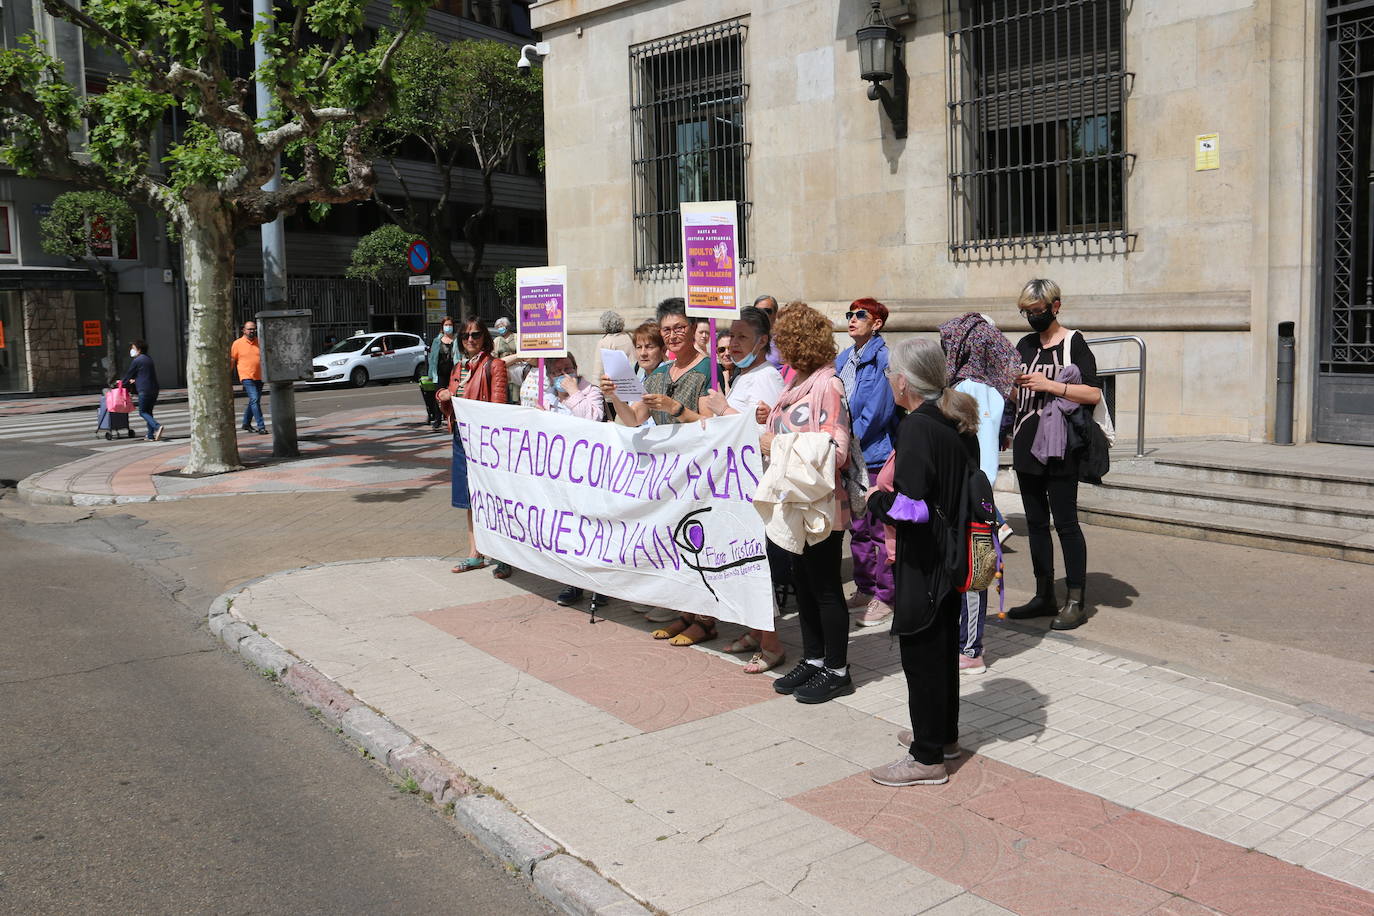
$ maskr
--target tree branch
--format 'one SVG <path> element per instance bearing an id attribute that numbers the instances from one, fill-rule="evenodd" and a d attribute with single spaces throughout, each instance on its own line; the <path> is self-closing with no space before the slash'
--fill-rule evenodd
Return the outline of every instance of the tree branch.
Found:
<path id="1" fill-rule="evenodd" d="M 131 44 L 120 36 L 106 28 L 81 10 L 74 7 L 64 0 L 42 0 L 43 7 L 49 14 L 77 26 L 85 32 L 99 36 L 101 40 L 118 49 L 142 67 L 154 73 L 160 69 L 155 57 L 152 53 Z"/>

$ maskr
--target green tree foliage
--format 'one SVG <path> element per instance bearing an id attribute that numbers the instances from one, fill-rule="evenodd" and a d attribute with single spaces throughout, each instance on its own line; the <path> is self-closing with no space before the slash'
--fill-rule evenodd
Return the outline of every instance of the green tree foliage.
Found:
<path id="1" fill-rule="evenodd" d="M 516 295 L 517 285 L 517 276 L 515 267 L 506 266 L 499 269 L 494 274 L 493 281 L 497 297 L 503 305 L 513 304 Z"/>
<path id="2" fill-rule="evenodd" d="M 517 69 L 518 52 L 512 46 L 492 41 L 445 42 L 426 34 L 418 34 L 398 52 L 394 67 L 397 105 L 370 136 L 379 154 L 403 189 L 404 205 L 393 206 L 378 196 L 378 201 L 401 227 L 425 238 L 431 244 L 436 262 L 460 284 L 463 315 L 472 313 L 477 280 L 495 224 L 494 176 L 512 160 L 518 146 L 542 147 L 542 71 L 537 66 L 526 72 Z M 438 171 L 438 199 L 430 188 L 412 188 L 396 162 L 404 145 L 411 149 L 419 143 Z M 462 160 L 466 152 L 469 168 L 474 162 L 480 178 L 477 201 L 460 196 Z M 470 203 L 474 207 L 455 232 L 451 222 L 451 204 Z"/>
<path id="3" fill-rule="evenodd" d="M 393 101 L 392 60 L 432 3 L 428 0 L 391 0 L 400 28 L 378 43 L 366 39 L 362 21 L 370 0 L 277 0 L 277 22 L 259 22 L 248 35 L 229 25 L 222 0 L 45 0 L 33 6 L 79 30 L 85 43 L 107 49 L 123 58 L 124 71 L 111 77 L 103 93 L 87 95 L 72 82 L 39 34 L 20 36 L 14 47 L 0 50 L 0 161 L 22 174 L 70 182 L 82 188 L 110 191 L 160 213 L 181 237 L 191 314 L 188 362 L 193 450 L 186 472 L 219 472 L 239 467 L 230 386 L 224 363 L 230 340 L 235 234 L 305 205 L 351 202 L 370 196 L 376 178 L 364 135 L 387 114 Z M 238 70 L 254 37 L 262 37 L 268 60 L 251 77 L 269 86 L 275 105 L 267 112 L 252 111 L 252 83 Z M 265 189 L 281 155 L 291 164 L 277 189 Z M 175 136 L 165 127 L 173 122 L 186 128 Z"/>
<path id="4" fill-rule="evenodd" d="M 360 238 L 352 254 L 350 267 L 345 272 L 349 278 L 366 280 L 375 283 L 402 278 L 411 274 L 406 262 L 409 246 L 420 237 L 395 225 L 384 225 Z"/>
<path id="5" fill-rule="evenodd" d="M 112 261 L 118 256 L 117 246 L 136 232 L 136 216 L 132 207 L 121 197 L 106 191 L 75 191 L 61 194 L 53 201 L 51 211 L 40 223 L 41 247 L 48 253 L 85 264 L 95 270 L 102 279 L 105 307 L 107 372 L 117 373 L 119 338 L 117 303 L 117 280 Z M 109 258 L 99 254 L 108 248 Z"/>

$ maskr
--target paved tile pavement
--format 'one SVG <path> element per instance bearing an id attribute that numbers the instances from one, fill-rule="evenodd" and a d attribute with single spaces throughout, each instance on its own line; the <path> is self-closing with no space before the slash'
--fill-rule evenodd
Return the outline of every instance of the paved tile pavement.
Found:
<path id="1" fill-rule="evenodd" d="M 640 898 L 668 912 L 871 913 L 1374 914 L 1374 735 L 1271 700 L 1049 636 L 989 627 L 989 673 L 962 683 L 961 743 L 973 753 L 957 762 L 947 786 L 892 789 L 870 783 L 863 771 L 901 755 L 894 733 L 906 726 L 906 695 L 897 655 L 885 628 L 856 632 L 851 642 L 857 693 L 829 704 L 808 707 L 772 693 L 766 679 L 748 677 L 714 647 L 676 648 L 654 642 L 633 606 L 615 601 L 594 625 L 584 612 L 549 602 L 559 585 L 522 573 L 503 583 L 480 571 L 455 577 L 438 559 L 385 559 L 274 574 L 240 591 L 232 609 L 501 794 L 536 824 Z M 783 638 L 796 658 L 796 621 L 783 620 Z"/>
<path id="2" fill-rule="evenodd" d="M 261 493 L 364 488 L 383 491 L 414 487 L 447 486 L 452 448 L 447 434 L 434 432 L 416 420 L 415 411 L 407 407 L 342 411 L 329 414 L 326 426 L 301 425 L 298 441 L 302 458 L 289 460 L 273 459 L 271 437 L 244 436 L 239 439 L 239 452 L 246 469 L 237 473 L 186 479 L 175 473 L 186 464 L 191 448 L 185 440 L 113 444 L 94 454 L 29 478 L 29 485 L 52 496 L 67 494 L 69 502 L 79 505 Z"/>

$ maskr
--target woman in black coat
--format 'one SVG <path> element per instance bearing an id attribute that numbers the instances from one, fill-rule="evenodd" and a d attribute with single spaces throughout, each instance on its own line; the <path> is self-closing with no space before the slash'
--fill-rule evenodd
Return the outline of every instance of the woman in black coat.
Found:
<path id="1" fill-rule="evenodd" d="M 965 514 L 958 504 L 970 470 L 978 467 L 978 407 L 972 397 L 947 387 L 947 363 L 942 349 L 936 341 L 907 339 L 893 345 L 887 375 L 896 403 L 910 411 L 897 430 L 893 492 L 872 492 L 869 509 L 896 529 L 894 616 L 891 633 L 899 639 L 902 664 L 907 681 L 912 730 L 897 737 L 909 750 L 901 759 L 869 772 L 875 782 L 891 786 L 945 783 L 948 777 L 944 761 L 958 756 L 958 628 L 961 600 L 952 583 L 952 572 L 941 568 L 945 555 L 938 545 L 936 506 L 949 519 L 959 519 Z"/>

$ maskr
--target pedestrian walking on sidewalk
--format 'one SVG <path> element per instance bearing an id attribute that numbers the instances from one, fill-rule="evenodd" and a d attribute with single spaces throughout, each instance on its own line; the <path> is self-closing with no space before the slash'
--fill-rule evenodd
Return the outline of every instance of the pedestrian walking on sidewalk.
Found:
<path id="1" fill-rule="evenodd" d="M 774 405 L 761 404 L 758 413 L 767 428 L 760 438 L 760 449 L 769 457 L 777 433 L 825 433 L 834 443 L 834 494 L 830 533 L 818 542 L 806 544 L 792 564 L 803 644 L 803 658 L 791 671 L 774 681 L 774 690 L 804 703 L 821 703 L 854 692 L 847 661 L 849 623 L 840 571 L 843 536 L 850 525 L 850 498 L 840 474 L 849 461 L 850 422 L 843 387 L 833 368 L 837 354 L 830 320 L 803 302 L 791 302 L 779 312 L 774 331 L 784 362 L 796 372 Z"/>
<path id="2" fill-rule="evenodd" d="M 888 307 L 872 298 L 854 300 L 845 315 L 852 345 L 841 353 L 835 363 L 836 372 L 844 387 L 851 418 L 853 436 L 858 438 L 870 480 L 875 478 L 892 451 L 897 419 L 896 407 L 885 374 L 889 361 L 888 345 L 880 333 L 889 315 Z M 880 626 L 892 617 L 893 581 L 891 567 L 887 560 L 882 523 L 868 513 L 853 517 L 850 534 L 855 591 L 847 600 L 848 607 L 857 613 L 856 624 L 861 627 Z"/>
<path id="3" fill-rule="evenodd" d="M 899 639 L 900 656 L 907 683 L 912 732 L 898 737 L 908 745 L 908 753 L 893 763 L 870 771 L 870 778 L 882 785 L 896 786 L 945 783 L 948 779 L 945 760 L 958 756 L 958 669 L 956 636 L 962 595 L 954 588 L 953 571 L 943 568 L 946 538 L 960 536 L 968 513 L 960 503 L 971 461 L 978 461 L 978 408 L 972 397 L 947 387 L 948 367 L 940 345 L 927 339 L 906 339 L 893 346 L 888 376 L 895 402 L 910 412 L 900 424 L 895 451 L 893 491 L 870 490 L 869 508 L 896 531 L 895 600 L 892 634 Z"/>
<path id="4" fill-rule="evenodd" d="M 160 440 L 163 436 L 163 426 L 155 419 L 153 414 L 160 392 L 155 365 L 148 353 L 147 342 L 141 339 L 137 339 L 131 342 L 130 352 L 131 363 L 124 380 L 126 387 L 132 382 L 137 398 L 137 411 L 147 426 L 146 441 Z"/>
<path id="5" fill-rule="evenodd" d="M 949 366 L 949 386 L 973 398 L 979 409 L 978 439 L 981 471 L 994 487 L 998 470 L 999 439 L 1003 415 L 1021 365 L 1018 352 L 986 315 L 967 313 L 940 324 L 940 342 Z M 977 675 L 987 671 L 983 656 L 983 641 L 989 594 L 984 590 L 964 592 L 959 627 L 959 666 L 961 674 Z"/>
<path id="6" fill-rule="evenodd" d="M 230 370 L 238 375 L 247 397 L 247 401 L 242 422 L 242 430 L 263 434 L 267 432 L 260 404 L 263 381 L 261 365 L 261 349 L 255 321 L 249 320 L 242 326 L 242 336 L 232 343 L 230 355 Z"/>
<path id="7" fill-rule="evenodd" d="M 1102 398 L 1095 360 L 1082 335 L 1060 325 L 1061 293 L 1059 286 L 1046 278 L 1027 282 L 1017 306 L 1033 331 L 1016 344 L 1023 366 L 1016 380 L 1016 410 L 1012 435 L 1012 458 L 1025 511 L 1036 593 L 1029 603 L 1010 609 L 1007 616 L 1016 619 L 1052 616 L 1051 628 L 1062 630 L 1077 628 L 1087 620 L 1085 589 L 1087 551 L 1077 514 L 1078 456 L 1072 452 L 1042 462 L 1033 452 L 1042 413 L 1059 399 L 1092 407 Z M 1051 520 L 1058 535 L 1066 572 L 1066 598 L 1061 606 L 1056 600 L 1053 544 L 1050 533 Z M 1072 383 L 1060 378 L 1070 367 L 1076 367 L 1081 380 Z"/>
<path id="8" fill-rule="evenodd" d="M 460 359 L 453 369 L 448 386 L 436 392 L 437 400 L 449 418 L 452 440 L 451 506 L 465 510 L 470 554 L 453 567 L 452 572 L 462 573 L 486 566 L 486 558 L 476 550 L 467 471 L 467 459 L 454 414 L 453 400 L 464 398 L 502 404 L 508 403 L 508 380 L 505 362 L 493 356 L 494 341 L 486 326 L 478 318 L 468 318 L 463 323 L 458 339 L 460 346 Z M 493 569 L 494 578 L 507 579 L 513 571 L 509 564 L 498 562 Z"/>

